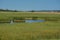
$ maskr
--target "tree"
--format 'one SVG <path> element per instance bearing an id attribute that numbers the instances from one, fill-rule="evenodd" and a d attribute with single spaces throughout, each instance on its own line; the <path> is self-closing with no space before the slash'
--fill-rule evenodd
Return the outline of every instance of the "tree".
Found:
<path id="1" fill-rule="evenodd" d="M 33 9 L 31 12 L 35 12 Z"/>

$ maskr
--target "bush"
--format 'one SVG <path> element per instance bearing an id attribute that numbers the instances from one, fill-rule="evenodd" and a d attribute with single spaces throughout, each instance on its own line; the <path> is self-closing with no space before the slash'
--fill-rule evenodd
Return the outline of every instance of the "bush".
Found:
<path id="1" fill-rule="evenodd" d="M 25 20 L 25 17 L 14 17 L 14 20 Z"/>
<path id="2" fill-rule="evenodd" d="M 55 18 L 53 18 L 45 17 L 45 21 L 59 21 L 59 19 Z"/>
<path id="3" fill-rule="evenodd" d="M 11 21 L 8 19 L 0 19 L 0 23 L 9 23 Z"/>
<path id="4" fill-rule="evenodd" d="M 38 17 L 32 17 L 32 20 L 37 20 Z"/>

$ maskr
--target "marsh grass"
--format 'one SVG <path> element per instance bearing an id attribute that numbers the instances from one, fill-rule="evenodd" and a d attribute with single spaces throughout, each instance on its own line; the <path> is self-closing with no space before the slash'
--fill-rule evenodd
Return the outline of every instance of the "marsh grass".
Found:
<path id="1" fill-rule="evenodd" d="M 0 19 L 10 19 L 14 17 L 31 17 L 29 18 L 34 17 L 41 17 L 38 19 L 44 19 L 44 17 L 56 18 L 60 18 L 60 12 L 59 14 L 57 13 L 53 13 L 55 14 L 48 12 L 47 15 L 45 11 L 45 13 L 43 12 L 37 13 L 25 12 L 0 12 Z"/>
<path id="2" fill-rule="evenodd" d="M 0 24 L 0 39 L 3 40 L 59 40 L 60 38 L 60 22 L 56 23 L 50 22 L 45 23 L 47 22 L 44 22 L 40 23 L 20 23 L 8 24 L 9 23 Z"/>
<path id="3" fill-rule="evenodd" d="M 0 40 L 60 40 L 60 21 L 56 21 L 58 22 L 54 21 L 55 22 L 51 21 L 45 21 L 47 22 L 43 22 L 39 23 L 41 22 L 35 23 L 16 23 L 12 24 L 8 23 L 0 23 Z M 60 14 L 54 13 L 56 14 L 52 14 L 46 13 L 48 14 L 42 13 L 32 13 L 18 12 L 1 12 L 0 15 L 0 19 L 12 19 L 14 17 L 26 17 L 24 18 L 28 17 L 26 18 L 36 17 L 40 17 L 37 19 L 43 19 L 47 17 L 51 19 L 52 20 L 54 18 L 59 19 L 60 20 Z"/>

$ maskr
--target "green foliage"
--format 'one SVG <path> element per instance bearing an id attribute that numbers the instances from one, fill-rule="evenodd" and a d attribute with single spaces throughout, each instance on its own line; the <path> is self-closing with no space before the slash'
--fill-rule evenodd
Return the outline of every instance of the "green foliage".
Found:
<path id="1" fill-rule="evenodd" d="M 17 20 L 25 20 L 25 17 L 15 17 L 12 19 Z"/>
<path id="2" fill-rule="evenodd" d="M 32 17 L 32 20 L 37 20 L 38 17 Z"/>
<path id="3" fill-rule="evenodd" d="M 8 19 L 0 19 L 0 23 L 9 23 L 11 21 Z"/>
<path id="4" fill-rule="evenodd" d="M 52 22 L 56 21 L 60 21 L 60 18 L 52 17 L 53 18 L 49 17 L 45 17 L 45 21 L 54 21 Z"/>

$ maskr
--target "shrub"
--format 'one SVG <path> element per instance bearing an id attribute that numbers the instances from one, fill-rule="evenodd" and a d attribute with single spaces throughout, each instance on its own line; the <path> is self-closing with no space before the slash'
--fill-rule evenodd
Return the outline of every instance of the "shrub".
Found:
<path id="1" fill-rule="evenodd" d="M 38 17 L 32 17 L 32 20 L 37 20 Z"/>
<path id="2" fill-rule="evenodd" d="M 14 20 L 25 20 L 25 17 L 14 17 Z"/>

